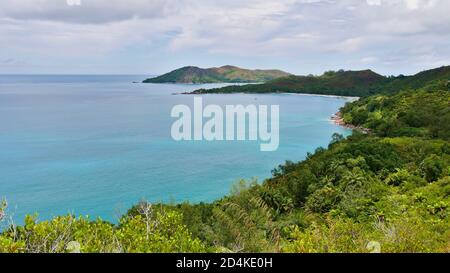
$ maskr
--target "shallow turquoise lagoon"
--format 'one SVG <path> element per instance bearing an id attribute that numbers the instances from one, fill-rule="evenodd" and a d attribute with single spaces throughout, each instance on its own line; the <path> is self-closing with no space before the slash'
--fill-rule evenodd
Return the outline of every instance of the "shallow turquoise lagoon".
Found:
<path id="1" fill-rule="evenodd" d="M 20 223 L 25 214 L 38 212 L 41 220 L 55 215 L 73 213 L 115 221 L 120 214 L 142 199 L 146 199 L 153 202 L 212 201 L 228 193 L 233 183 L 240 179 L 269 178 L 273 168 L 287 160 L 298 161 L 304 159 L 307 152 L 312 152 L 319 146 L 327 146 L 333 133 L 350 134 L 349 130 L 337 126 L 329 121 L 330 116 L 349 100 L 344 98 L 284 94 L 264 95 L 235 94 L 231 95 L 203 95 L 203 104 L 217 104 L 223 106 L 229 104 L 249 104 L 280 105 L 280 146 L 277 152 L 264 153 L 260 151 L 258 142 L 177 142 L 171 139 L 170 131 L 174 119 L 170 117 L 172 106 L 179 104 L 193 105 L 193 96 L 172 94 L 218 85 L 170 85 L 136 84 L 132 82 L 143 80 L 145 76 L 0 76 L 0 197 L 8 200 L 13 218 Z"/>

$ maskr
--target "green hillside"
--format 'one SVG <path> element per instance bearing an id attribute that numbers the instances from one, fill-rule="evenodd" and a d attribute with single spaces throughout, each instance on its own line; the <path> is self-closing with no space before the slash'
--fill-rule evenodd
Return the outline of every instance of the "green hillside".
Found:
<path id="1" fill-rule="evenodd" d="M 341 111 L 345 122 L 351 124 L 372 129 L 381 136 L 404 136 L 435 137 L 450 140 L 450 91 L 433 91 L 421 90 L 413 92 L 403 91 L 392 96 L 380 95 L 369 97 L 345 106 Z"/>
<path id="2" fill-rule="evenodd" d="M 448 88 L 450 81 L 450 66 L 443 66 L 443 67 L 427 70 L 411 76 L 405 76 L 401 75 L 397 77 L 391 77 L 386 85 L 380 87 L 380 91 L 393 92 L 398 91 L 424 88 L 428 90 L 444 89 Z"/>
<path id="3" fill-rule="evenodd" d="M 370 70 L 356 71 L 333 71 L 327 72 L 320 76 L 292 76 L 276 79 L 263 84 L 238 86 L 230 86 L 222 88 L 210 89 L 201 89 L 193 92 L 193 94 L 214 93 L 275 93 L 279 92 L 286 93 L 304 93 L 328 95 L 353 96 L 364 97 L 379 93 L 388 93 L 397 92 L 403 90 L 415 89 L 427 87 L 434 88 L 447 84 L 450 80 L 450 66 L 447 66 L 425 71 L 412 76 L 384 77 Z"/>
<path id="4" fill-rule="evenodd" d="M 287 76 L 291 74 L 278 70 L 248 70 L 233 66 L 225 66 L 217 68 L 212 68 L 204 69 L 192 66 L 188 66 L 173 71 L 158 77 L 147 79 L 143 83 L 179 83 L 192 84 L 215 83 L 251 83 L 266 82 L 278 78 Z"/>

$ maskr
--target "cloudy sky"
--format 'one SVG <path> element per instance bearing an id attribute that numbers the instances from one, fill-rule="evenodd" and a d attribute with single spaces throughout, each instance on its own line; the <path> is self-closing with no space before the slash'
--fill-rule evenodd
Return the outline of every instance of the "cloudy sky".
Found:
<path id="1" fill-rule="evenodd" d="M 408 74 L 443 65 L 450 65 L 450 0 L 286 0 L 282 1 L 264 0 L 229 0 L 225 1 L 201 0 L 0 0 L 0 73 L 117 74 L 160 74 L 181 66 L 192 65 L 203 67 L 218 66 L 229 64 L 250 68 L 276 68 L 299 74 L 318 74 L 331 69 L 372 69 L 383 74 Z"/>

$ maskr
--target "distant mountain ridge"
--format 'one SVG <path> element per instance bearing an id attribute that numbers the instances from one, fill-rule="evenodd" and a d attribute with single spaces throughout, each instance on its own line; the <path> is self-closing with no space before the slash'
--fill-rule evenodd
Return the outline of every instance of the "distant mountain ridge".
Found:
<path id="1" fill-rule="evenodd" d="M 253 70 L 245 69 L 229 65 L 228 65 L 217 68 L 209 68 L 205 69 L 193 66 L 187 66 L 173 71 L 158 77 L 146 79 L 143 83 L 179 83 L 192 84 L 215 83 L 252 83 L 265 82 L 291 75 L 289 73 L 279 70 Z"/>
<path id="2" fill-rule="evenodd" d="M 272 80 L 263 84 L 236 86 L 229 86 L 221 88 L 196 90 L 191 94 L 220 93 L 303 93 L 329 95 L 348 96 L 356 96 L 363 97 L 381 93 L 388 93 L 397 92 L 402 90 L 437 87 L 447 89 L 450 83 L 450 66 L 444 66 L 442 67 L 421 72 L 411 76 L 386 77 L 376 73 L 371 70 L 351 71 L 329 71 L 320 76 L 296 76 L 292 75 L 285 77 Z"/>

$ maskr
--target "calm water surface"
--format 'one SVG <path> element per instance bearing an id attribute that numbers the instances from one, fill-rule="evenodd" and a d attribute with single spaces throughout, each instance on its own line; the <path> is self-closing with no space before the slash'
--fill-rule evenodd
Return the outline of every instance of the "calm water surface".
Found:
<path id="1" fill-rule="evenodd" d="M 280 104 L 280 147 L 277 152 L 261 153 L 257 142 L 174 142 L 169 133 L 174 120 L 170 116 L 171 108 L 177 104 L 193 105 L 193 96 L 172 94 L 202 88 L 215 87 L 219 85 L 177 85 L 133 84 L 133 81 L 141 81 L 145 76 L 0 76 L 0 198 L 7 198 L 15 220 L 19 222 L 27 214 L 38 212 L 40 220 L 70 212 L 114 221 L 131 206 L 143 198 L 153 202 L 212 201 L 228 193 L 231 185 L 239 179 L 268 178 L 272 169 L 286 160 L 298 161 L 304 159 L 307 152 L 311 152 L 320 146 L 327 146 L 333 133 L 337 132 L 347 135 L 350 131 L 332 124 L 328 118 L 348 101 L 342 98 L 280 94 L 274 95 L 255 95 L 243 94 L 202 96 L 204 103 L 221 105 L 232 104 Z"/>

